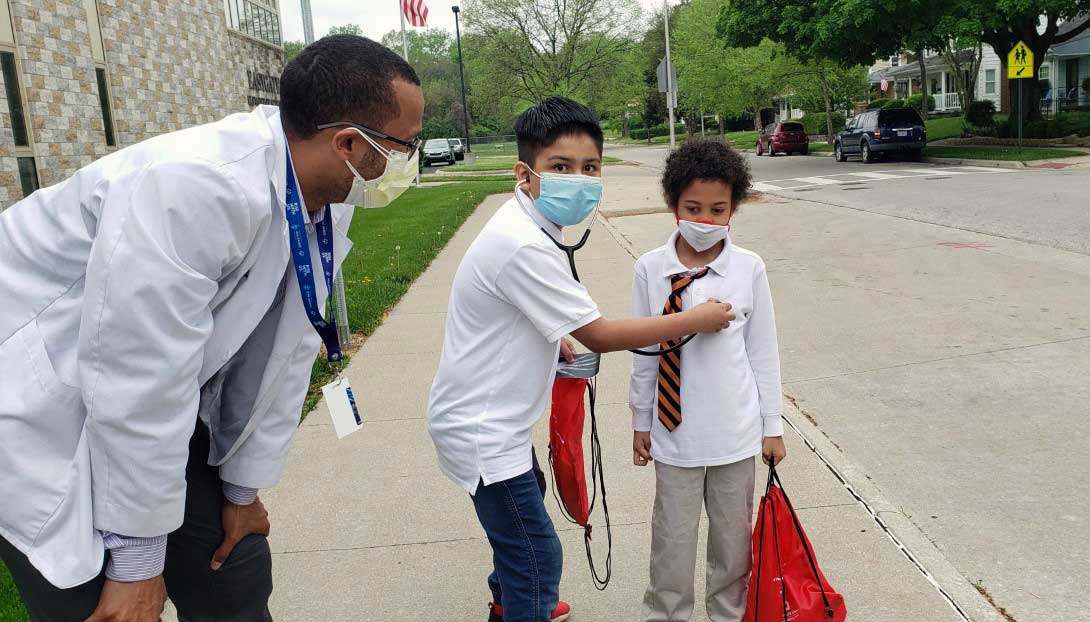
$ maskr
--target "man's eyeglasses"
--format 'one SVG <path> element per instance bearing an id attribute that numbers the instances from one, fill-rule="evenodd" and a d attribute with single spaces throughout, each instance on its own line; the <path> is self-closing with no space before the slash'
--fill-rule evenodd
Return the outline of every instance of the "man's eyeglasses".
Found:
<path id="1" fill-rule="evenodd" d="M 315 129 L 322 130 L 334 127 L 351 127 L 377 138 L 388 140 L 409 150 L 410 154 L 418 150 L 423 142 L 423 138 L 417 137 L 410 141 L 405 141 L 378 131 L 371 129 L 361 125 L 349 122 L 335 122 L 317 125 Z"/>

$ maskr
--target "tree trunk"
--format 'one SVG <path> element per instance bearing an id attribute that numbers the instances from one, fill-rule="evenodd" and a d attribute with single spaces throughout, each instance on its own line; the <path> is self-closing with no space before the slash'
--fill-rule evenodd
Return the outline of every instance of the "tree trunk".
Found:
<path id="1" fill-rule="evenodd" d="M 718 126 L 718 133 L 721 140 L 725 138 L 725 129 L 722 117 L 723 116 L 717 113 L 716 118 Z"/>
<path id="2" fill-rule="evenodd" d="M 925 48 L 921 47 L 914 51 L 918 59 L 921 83 L 922 103 L 920 113 L 925 122 L 928 118 L 929 112 L 929 100 L 930 96 L 926 65 Z"/>
<path id="3" fill-rule="evenodd" d="M 834 128 L 832 118 L 832 105 L 831 92 L 829 87 L 824 64 L 824 60 L 818 61 L 818 75 L 823 97 L 825 111 L 827 132 L 827 143 L 832 144 L 834 141 Z"/>

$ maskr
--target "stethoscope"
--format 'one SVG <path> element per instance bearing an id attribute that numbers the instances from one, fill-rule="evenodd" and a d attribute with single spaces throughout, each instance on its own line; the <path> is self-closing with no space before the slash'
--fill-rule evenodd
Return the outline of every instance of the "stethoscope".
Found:
<path id="1" fill-rule="evenodd" d="M 581 282 L 578 273 L 575 262 L 575 252 L 583 248 L 587 242 L 597 215 L 598 206 L 591 218 L 591 223 L 577 243 L 572 245 L 567 245 L 553 237 L 544 227 L 539 228 L 567 257 L 572 276 L 577 282 Z M 685 337 L 676 345 L 666 349 L 652 350 L 633 349 L 629 351 L 636 355 L 647 356 L 663 356 L 677 351 L 696 337 L 696 333 Z M 520 182 L 516 187 L 516 191 L 521 184 Z"/>

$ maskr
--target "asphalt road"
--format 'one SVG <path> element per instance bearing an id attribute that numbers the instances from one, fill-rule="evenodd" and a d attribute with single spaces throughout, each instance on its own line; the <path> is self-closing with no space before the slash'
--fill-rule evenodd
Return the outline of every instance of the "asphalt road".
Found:
<path id="1" fill-rule="evenodd" d="M 1090 393 L 1090 177 L 1087 170 L 1007 170 L 900 162 L 838 163 L 829 157 L 749 158 L 763 199 L 743 207 L 731 237 L 765 257 L 776 301 L 785 394 L 850 463 L 849 469 L 879 490 L 893 513 L 915 525 L 930 548 L 1010 620 L 1020 622 L 1085 618 L 1090 606 L 1089 481 Z M 603 211 L 640 252 L 660 244 L 674 223 L 665 216 L 639 215 L 662 209 L 656 173 L 666 154 L 664 149 L 613 148 L 609 154 L 647 164 L 606 171 L 628 191 L 627 198 L 607 197 Z"/>

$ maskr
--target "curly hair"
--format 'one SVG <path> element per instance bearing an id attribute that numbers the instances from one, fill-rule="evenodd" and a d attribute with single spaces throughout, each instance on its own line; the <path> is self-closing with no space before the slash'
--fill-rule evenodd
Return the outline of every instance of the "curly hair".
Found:
<path id="1" fill-rule="evenodd" d="M 662 187 L 666 201 L 671 208 L 676 208 L 682 193 L 696 180 L 717 180 L 730 185 L 733 210 L 737 211 L 740 202 L 747 198 L 752 182 L 750 167 L 744 156 L 733 148 L 717 141 L 697 139 L 685 143 L 667 157 L 662 179 Z"/>

